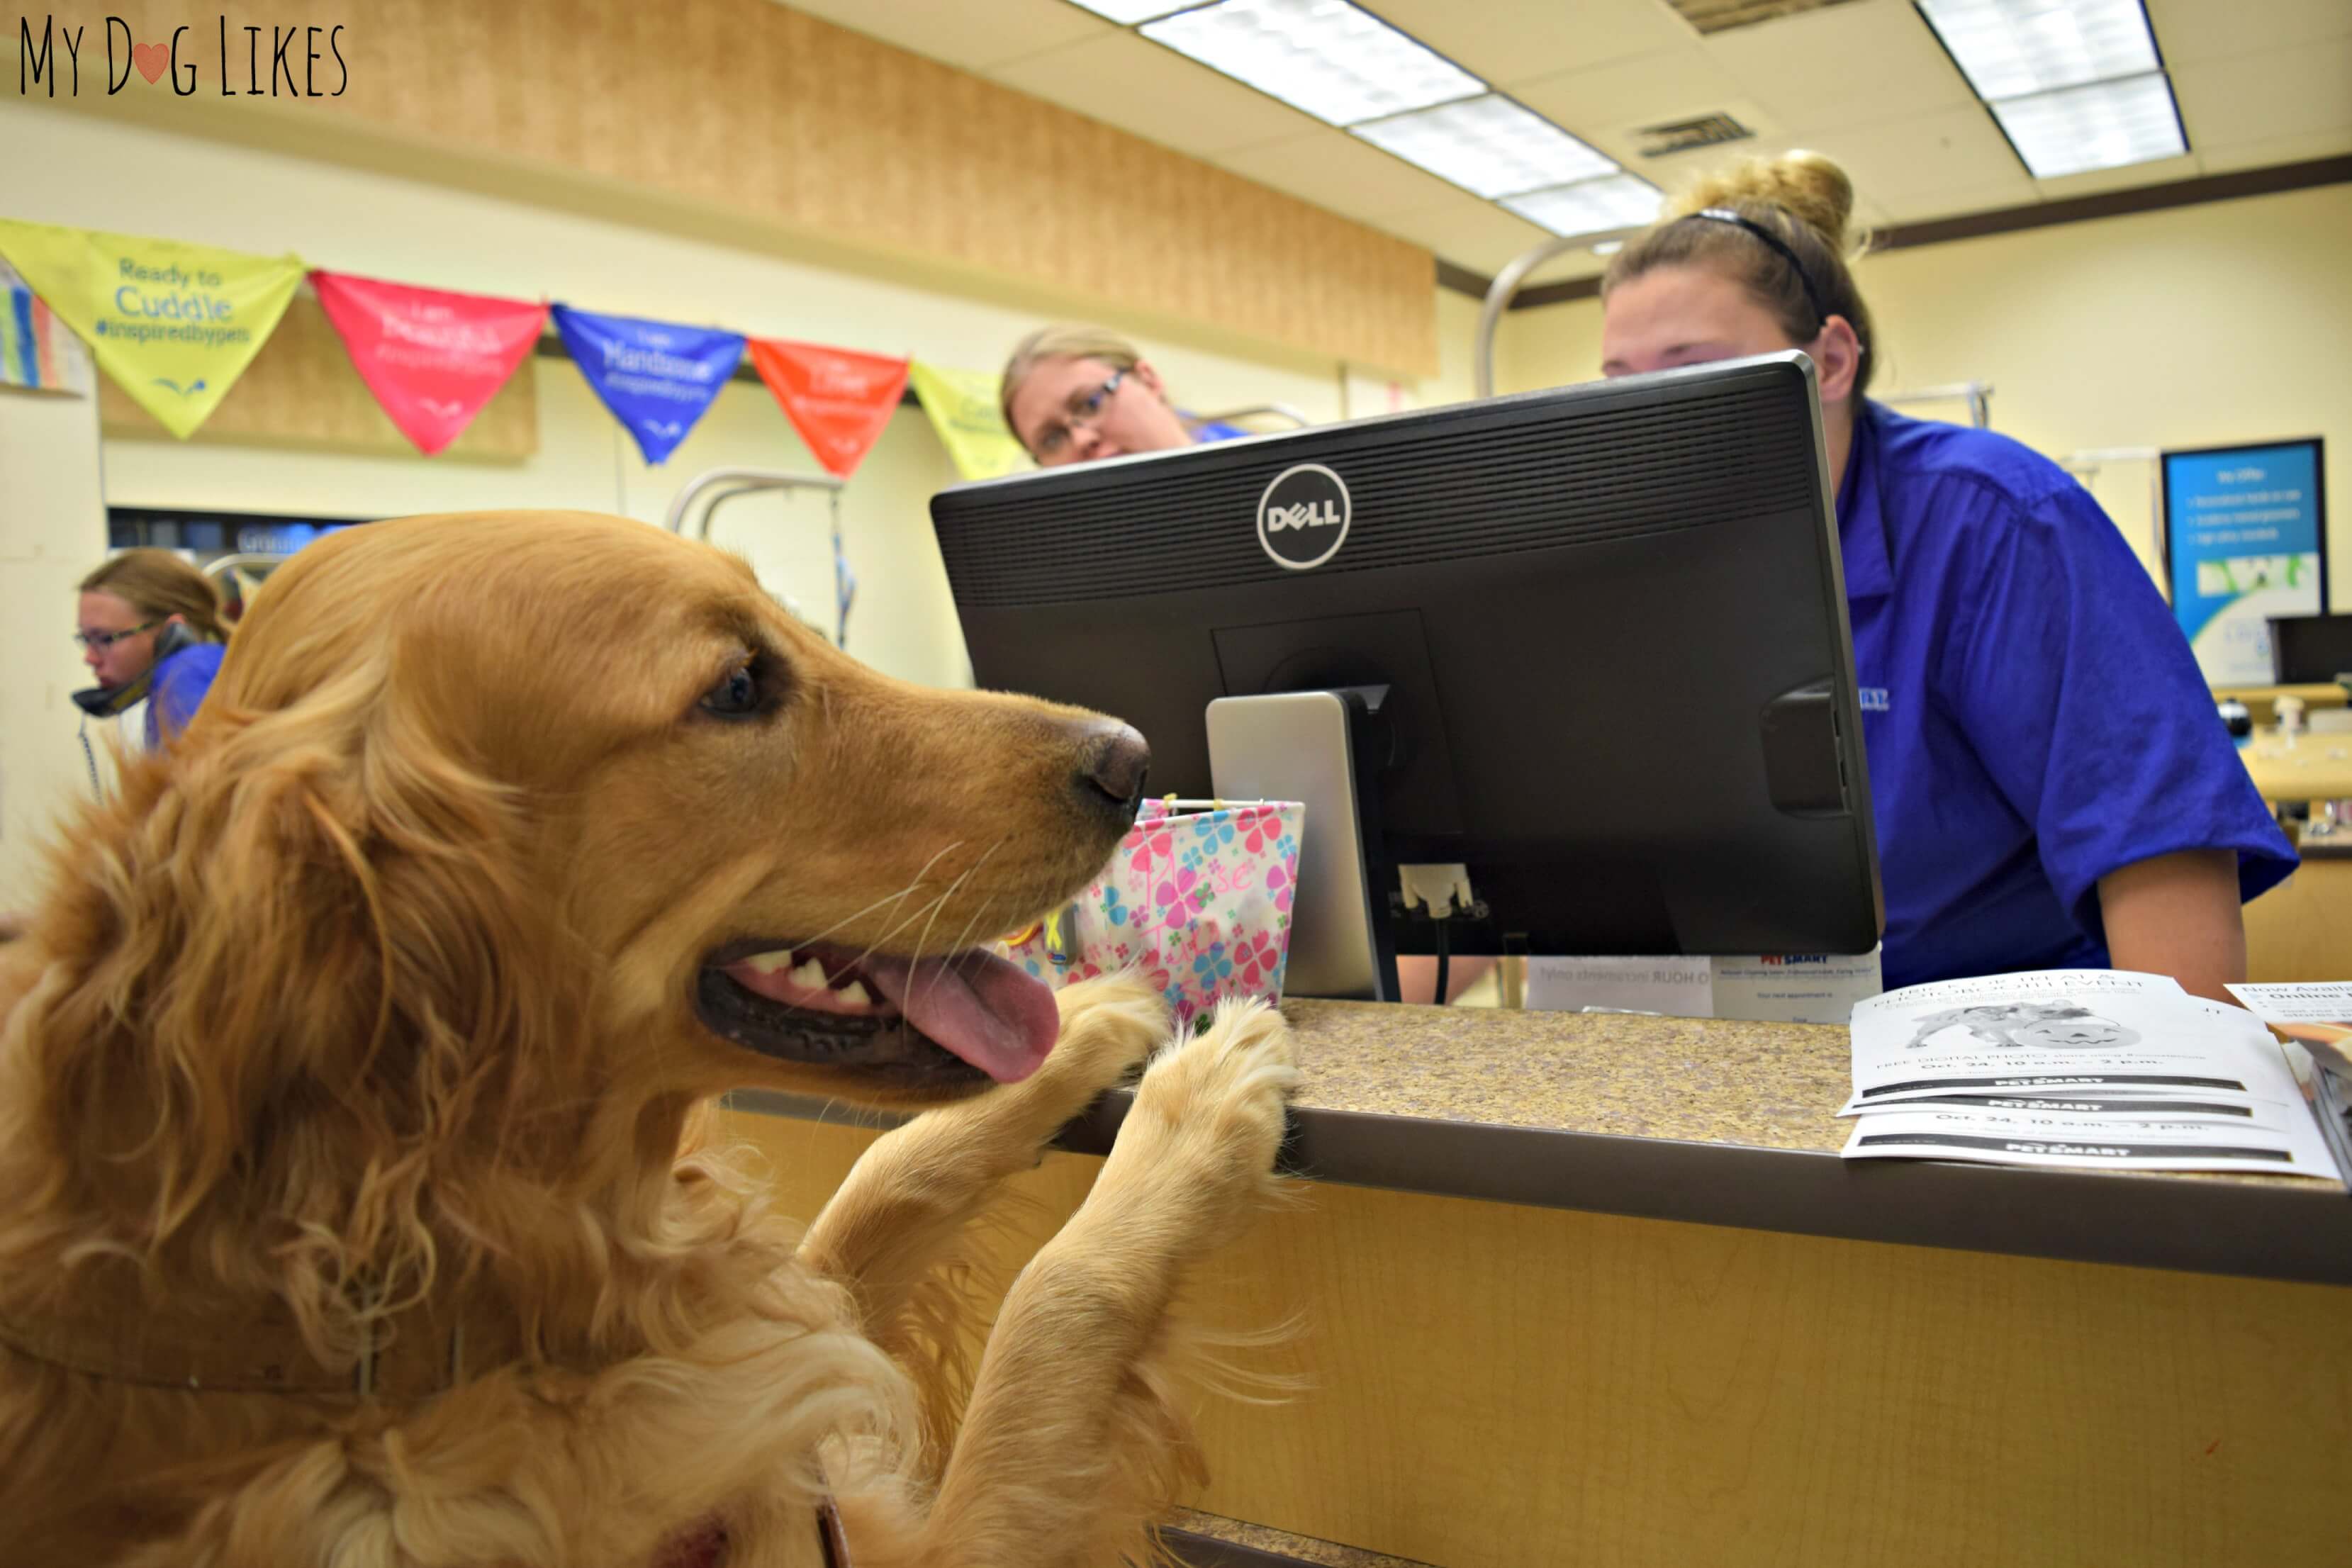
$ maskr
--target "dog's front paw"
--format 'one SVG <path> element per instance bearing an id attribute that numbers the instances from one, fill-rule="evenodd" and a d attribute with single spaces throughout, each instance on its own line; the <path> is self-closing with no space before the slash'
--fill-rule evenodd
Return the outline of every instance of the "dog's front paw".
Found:
<path id="1" fill-rule="evenodd" d="M 1061 1017 L 1061 1032 L 1043 1068 L 1021 1087 L 1058 1110 L 1055 1125 L 1082 1111 L 1099 1093 L 1118 1084 L 1170 1037 L 1170 1016 L 1162 995 L 1135 975 L 1121 974 L 1077 982 L 1055 994 Z"/>
<path id="2" fill-rule="evenodd" d="M 1217 1234 L 1267 1187 L 1284 1130 L 1286 1102 L 1300 1080 L 1294 1037 L 1281 1015 L 1262 1002 L 1223 1003 L 1209 1027 L 1190 1040 L 1172 1044 L 1154 1059 L 1143 1080 L 1104 1176 L 1109 1182 L 1171 1182 L 1184 1188 L 1192 1210 Z"/>

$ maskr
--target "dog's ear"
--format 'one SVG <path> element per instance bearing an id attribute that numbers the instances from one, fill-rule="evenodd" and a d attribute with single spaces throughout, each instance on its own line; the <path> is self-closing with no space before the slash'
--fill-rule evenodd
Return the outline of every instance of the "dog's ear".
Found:
<path id="1" fill-rule="evenodd" d="M 269 1173 L 290 1190 L 268 1195 L 278 1212 L 332 1220 L 342 1266 L 404 1250 L 399 1231 L 421 1237 L 415 1179 L 447 1140 L 483 1135 L 482 1119 L 506 1116 L 562 1037 L 567 1002 L 550 949 L 559 920 L 530 886 L 522 805 L 513 791 L 450 747 L 424 710 L 390 687 L 388 654 L 360 659 L 270 712 L 208 706 L 171 756 L 130 769 L 123 794 L 63 856 L 64 879 L 43 930 L 68 978 L 36 997 L 47 1014 L 27 1029 L 32 1048 L 55 1053 L 41 1077 L 71 1105 L 120 1107 L 91 1128 L 121 1146 L 82 1152 L 154 1174 L 145 1245 L 161 1246 L 232 1172 Z M 362 1173 L 362 1191 L 291 1190 L 335 1172 Z"/>

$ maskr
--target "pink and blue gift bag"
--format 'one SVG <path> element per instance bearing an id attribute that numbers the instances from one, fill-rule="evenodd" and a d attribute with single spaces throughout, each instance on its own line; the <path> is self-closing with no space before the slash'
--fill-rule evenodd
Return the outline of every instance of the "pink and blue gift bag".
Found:
<path id="1" fill-rule="evenodd" d="M 1205 1015 L 1222 999 L 1258 997 L 1278 1003 L 1287 951 L 1305 806 L 1293 801 L 1235 804 L 1148 801 L 1104 870 L 1072 903 L 1010 944 L 1010 957 L 1051 987 L 1132 968 L 1162 992 L 1181 1025 Z"/>

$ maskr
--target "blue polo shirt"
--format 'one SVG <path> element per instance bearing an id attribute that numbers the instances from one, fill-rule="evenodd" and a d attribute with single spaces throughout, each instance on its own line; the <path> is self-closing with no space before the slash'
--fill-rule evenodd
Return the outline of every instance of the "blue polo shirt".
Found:
<path id="1" fill-rule="evenodd" d="M 151 749 L 161 745 L 164 739 L 176 736 L 187 727 L 217 674 L 226 650 L 221 644 L 197 643 L 173 652 L 155 665 L 146 710 L 147 741 Z"/>
<path id="2" fill-rule="evenodd" d="M 2108 964 L 2095 884 L 2106 874 L 2147 858 L 2183 850 L 2230 849 L 2238 855 L 2242 897 L 2251 899 L 2287 875 L 2296 858 L 2237 756 L 2200 672 L 2167 605 L 2116 527 L 2074 478 L 2017 442 L 1988 431 L 1911 419 L 1864 402 L 1837 506 L 1886 910 L 1883 969 L 1886 987 L 1997 972 Z"/>

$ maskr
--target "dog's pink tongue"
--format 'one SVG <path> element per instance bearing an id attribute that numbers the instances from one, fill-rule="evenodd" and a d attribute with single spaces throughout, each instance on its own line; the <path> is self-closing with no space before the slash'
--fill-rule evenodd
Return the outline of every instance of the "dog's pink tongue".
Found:
<path id="1" fill-rule="evenodd" d="M 1059 1014 L 1051 990 L 1013 963 L 992 953 L 973 952 L 944 959 L 929 958 L 915 961 L 869 954 L 859 962 L 861 971 L 913 1026 L 942 1047 L 1002 1082 L 1016 1082 L 1034 1072 L 1049 1054 L 1059 1031 Z"/>

